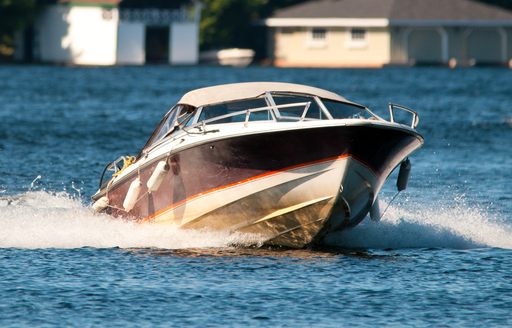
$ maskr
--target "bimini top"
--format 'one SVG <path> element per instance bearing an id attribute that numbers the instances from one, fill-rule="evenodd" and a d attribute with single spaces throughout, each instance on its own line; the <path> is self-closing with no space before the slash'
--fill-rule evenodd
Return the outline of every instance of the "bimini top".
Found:
<path id="1" fill-rule="evenodd" d="M 311 95 L 326 99 L 354 104 L 360 106 L 335 93 L 318 88 L 298 84 L 275 82 L 247 82 L 245 83 L 238 83 L 226 84 L 202 88 L 191 91 L 185 94 L 178 103 L 198 107 L 213 104 L 258 97 L 268 92 L 287 92 Z"/>

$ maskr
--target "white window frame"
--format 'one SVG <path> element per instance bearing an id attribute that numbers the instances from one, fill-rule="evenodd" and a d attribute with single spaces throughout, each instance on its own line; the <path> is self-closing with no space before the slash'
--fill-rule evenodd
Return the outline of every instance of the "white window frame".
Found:
<path id="1" fill-rule="evenodd" d="M 347 34 L 347 39 L 346 46 L 349 48 L 364 48 L 368 46 L 368 34 L 369 32 L 367 28 L 355 27 L 348 29 Z M 354 38 L 355 32 L 354 34 L 355 31 L 359 32 L 362 31 L 362 38 Z"/>
<path id="2" fill-rule="evenodd" d="M 323 27 L 313 27 L 309 29 L 307 42 L 306 44 L 308 48 L 325 48 L 327 45 L 329 31 L 327 28 Z M 316 31 L 317 33 L 319 29 L 324 31 L 324 37 L 322 38 L 315 37 Z"/>

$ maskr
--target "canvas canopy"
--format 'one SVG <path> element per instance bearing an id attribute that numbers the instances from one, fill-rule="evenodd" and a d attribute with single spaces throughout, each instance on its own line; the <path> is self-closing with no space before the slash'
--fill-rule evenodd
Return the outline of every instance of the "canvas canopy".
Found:
<path id="1" fill-rule="evenodd" d="M 194 90 L 187 93 L 182 97 L 178 103 L 189 105 L 196 107 L 225 102 L 259 97 L 267 92 L 278 92 L 295 93 L 311 95 L 326 99 L 354 104 L 343 97 L 332 92 L 317 88 L 298 84 L 275 82 L 248 82 L 246 83 L 238 83 L 218 85 Z"/>

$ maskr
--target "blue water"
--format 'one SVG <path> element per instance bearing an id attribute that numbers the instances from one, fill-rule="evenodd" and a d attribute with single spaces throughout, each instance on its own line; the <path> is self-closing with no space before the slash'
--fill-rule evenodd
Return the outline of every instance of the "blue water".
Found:
<path id="1" fill-rule="evenodd" d="M 72 68 L 45 66 L 0 66 L 0 326 L 315 326 L 324 327 L 353 326 L 512 326 L 512 137 L 512 70 L 487 68 L 483 69 L 405 68 L 374 70 L 342 70 L 254 68 L 234 69 L 203 67 L 166 67 Z M 366 222 L 356 228 L 330 237 L 326 248 L 310 250 L 284 250 L 235 247 L 247 243 L 246 236 L 202 231 L 183 231 L 168 227 L 140 226 L 92 213 L 89 197 L 96 191 L 100 174 L 105 164 L 121 155 L 136 154 L 164 113 L 188 90 L 214 84 L 259 80 L 302 83 L 327 88 L 370 107 L 378 114 L 387 118 L 387 102 L 395 102 L 417 109 L 421 116 L 419 129 L 426 139 L 425 146 L 412 156 L 413 170 L 408 190 L 397 197 L 380 223 Z M 389 202 L 395 193 L 396 172 L 382 191 L 383 204 Z"/>

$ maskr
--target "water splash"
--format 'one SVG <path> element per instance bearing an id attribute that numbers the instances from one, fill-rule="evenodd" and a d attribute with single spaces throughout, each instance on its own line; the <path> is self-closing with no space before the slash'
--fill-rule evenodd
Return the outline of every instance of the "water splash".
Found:
<path id="1" fill-rule="evenodd" d="M 379 222 L 374 222 L 367 220 L 355 228 L 328 236 L 326 242 L 330 245 L 339 247 L 358 248 L 392 249 L 415 248 L 440 248 L 465 249 L 485 247 L 512 248 L 512 227 L 496 218 L 473 206 L 469 206 L 463 201 L 455 199 L 454 205 L 446 206 L 415 204 L 413 209 L 409 209 L 391 205 L 385 217 Z"/>
<path id="2" fill-rule="evenodd" d="M 35 186 L 37 181 L 41 179 L 42 177 L 43 176 L 39 175 L 31 182 L 29 190 L 34 190 Z"/>
<path id="3" fill-rule="evenodd" d="M 70 198 L 68 194 L 64 193 L 51 194 L 43 191 L 31 191 L 21 195 L 9 197 L 4 196 L 0 197 L 0 248 L 78 248 L 83 247 L 106 248 L 116 247 L 125 248 L 145 248 L 152 247 L 166 249 L 201 248 L 253 244 L 258 242 L 254 236 L 213 232 L 182 230 L 172 226 L 145 224 L 145 225 L 114 219 L 108 216 L 94 213 L 90 207 L 84 206 L 80 200 Z"/>
<path id="4" fill-rule="evenodd" d="M 115 247 L 126 248 L 149 248 L 174 249 L 220 247 L 235 245 L 246 245 L 259 243 L 255 236 L 219 232 L 184 230 L 169 226 L 152 224 L 142 225 L 112 218 L 108 216 L 95 214 L 90 207 L 84 206 L 80 200 L 71 198 L 67 193 L 52 194 L 44 191 L 30 191 L 21 195 L 0 197 L 0 248 L 77 248 L 84 247 L 107 248 Z M 383 219 L 377 223 L 367 220 L 353 229 L 330 235 L 326 240 L 329 245 L 348 248 L 400 249 L 405 248 L 440 248 L 463 249 L 486 247 L 512 248 L 512 226 L 498 220 L 480 210 L 459 201 L 450 207 L 415 204 L 413 209 L 408 209 L 408 205 L 392 205 Z"/>

